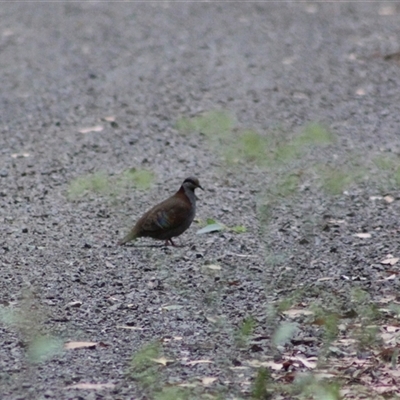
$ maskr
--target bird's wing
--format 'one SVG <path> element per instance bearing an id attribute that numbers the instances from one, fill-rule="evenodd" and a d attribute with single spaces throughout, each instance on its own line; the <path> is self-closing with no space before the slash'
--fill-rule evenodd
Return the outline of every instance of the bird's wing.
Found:
<path id="1" fill-rule="evenodd" d="M 187 215 L 190 210 L 190 205 L 185 202 L 181 201 L 176 201 L 174 205 L 169 204 L 166 208 L 162 203 L 150 211 L 143 222 L 142 229 L 144 231 L 171 230 L 175 229 L 184 224 L 187 218 Z"/>

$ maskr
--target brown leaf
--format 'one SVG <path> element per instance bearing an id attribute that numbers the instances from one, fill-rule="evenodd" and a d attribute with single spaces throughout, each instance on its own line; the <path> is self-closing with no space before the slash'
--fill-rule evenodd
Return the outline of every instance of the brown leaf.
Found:
<path id="1" fill-rule="evenodd" d="M 293 360 L 285 360 L 282 364 L 282 366 L 286 372 L 289 368 L 289 367 L 293 365 Z"/>
<path id="2" fill-rule="evenodd" d="M 382 263 L 380 264 L 388 265 L 392 265 L 396 264 L 399 260 L 400 258 L 394 257 L 390 255 L 379 263 Z"/>
<path id="3" fill-rule="evenodd" d="M 390 295 L 379 299 L 378 302 L 381 303 L 385 304 L 390 303 L 396 300 L 396 296 L 392 295 Z M 391 271 L 390 273 L 392 273 Z"/>
<path id="4" fill-rule="evenodd" d="M 398 353 L 399 349 L 400 348 L 394 347 L 389 347 L 391 348 L 386 348 L 381 351 L 378 355 L 386 362 L 390 362 L 396 350 Z"/>
<path id="5" fill-rule="evenodd" d="M 291 358 L 300 362 L 307 368 L 312 369 L 316 368 L 317 364 L 316 359 L 317 361 L 316 357 L 309 357 L 308 359 L 304 357 L 300 356 L 294 356 L 296 357 Z"/>
<path id="6" fill-rule="evenodd" d="M 175 386 L 187 388 L 194 388 L 198 386 L 198 384 L 193 382 L 194 383 L 188 383 L 182 382 L 184 383 L 180 383 Z"/>
<path id="7" fill-rule="evenodd" d="M 98 343 L 96 342 L 79 342 L 75 341 L 77 342 L 68 342 L 64 344 L 65 349 L 72 349 L 87 348 L 91 349 L 95 348 Z"/>
<path id="8" fill-rule="evenodd" d="M 381 16 L 391 16 L 396 14 L 396 7 L 393 5 L 386 5 L 379 8 L 378 13 Z"/>
<path id="9" fill-rule="evenodd" d="M 296 373 L 292 372 L 288 372 L 290 373 L 285 374 L 282 378 L 283 381 L 288 383 L 292 383 L 296 377 Z"/>
<path id="10" fill-rule="evenodd" d="M 209 386 L 210 385 L 218 379 L 217 377 L 204 377 L 200 380 L 202 380 L 202 384 L 205 386 Z"/>
<path id="11" fill-rule="evenodd" d="M 164 366 L 168 366 L 166 365 L 169 364 L 175 361 L 176 360 L 168 359 L 164 358 L 166 357 L 161 357 L 157 358 L 152 358 L 151 360 L 156 363 L 160 364 Z"/>
<path id="12" fill-rule="evenodd" d="M 104 120 L 108 122 L 114 122 L 116 118 L 115 116 L 107 116 L 103 118 L 105 119 Z"/>
<path id="13" fill-rule="evenodd" d="M 384 200 L 388 203 L 390 204 L 391 203 L 394 201 L 394 197 L 393 197 L 389 195 L 388 195 L 384 197 Z"/>
<path id="14" fill-rule="evenodd" d="M 282 313 L 290 317 L 294 317 L 304 315 L 313 315 L 314 313 L 313 311 L 306 309 L 291 309 L 284 311 Z"/>
<path id="15" fill-rule="evenodd" d="M 328 281 L 336 279 L 333 277 L 323 277 L 321 278 L 320 278 L 316 281 L 321 282 Z"/>
<path id="16" fill-rule="evenodd" d="M 268 367 L 272 369 L 277 371 L 282 370 L 283 366 L 283 363 L 281 362 L 277 363 L 271 360 L 272 361 L 260 361 L 255 359 L 253 360 L 249 360 L 246 362 L 249 366 L 257 368 L 262 367 Z"/>
<path id="17" fill-rule="evenodd" d="M 25 152 L 26 153 L 17 153 L 11 154 L 11 157 L 14 158 L 26 158 L 30 156 L 30 154 Z"/>
<path id="18" fill-rule="evenodd" d="M 98 383 L 86 383 L 82 382 L 77 384 L 67 386 L 65 389 L 80 389 L 89 390 L 99 390 L 107 388 L 113 388 L 116 386 L 112 383 L 102 383 L 104 384 Z"/>
<path id="19" fill-rule="evenodd" d="M 140 331 L 144 330 L 144 328 L 131 326 L 121 325 L 117 325 L 116 328 L 119 329 L 136 330 L 142 330 Z"/>
<path id="20" fill-rule="evenodd" d="M 360 238 L 365 238 L 363 239 L 371 238 L 372 235 L 369 233 L 355 233 L 357 234 L 352 235 L 357 237 Z"/>
<path id="21" fill-rule="evenodd" d="M 386 331 L 390 333 L 398 332 L 400 328 L 399 326 L 398 326 L 389 325 L 385 327 Z"/>
<path id="22" fill-rule="evenodd" d="M 211 270 L 220 270 L 223 268 L 219 265 L 215 264 L 210 264 L 208 265 L 204 265 L 204 268 L 207 268 Z"/>
<path id="23" fill-rule="evenodd" d="M 213 363 L 213 361 L 205 359 L 201 360 L 196 360 L 190 361 L 185 364 L 189 365 L 193 365 L 209 363 Z"/>
<path id="24" fill-rule="evenodd" d="M 99 125 L 95 126 L 85 128 L 81 128 L 78 132 L 84 134 L 92 132 L 100 132 L 104 129 L 103 126 Z"/>

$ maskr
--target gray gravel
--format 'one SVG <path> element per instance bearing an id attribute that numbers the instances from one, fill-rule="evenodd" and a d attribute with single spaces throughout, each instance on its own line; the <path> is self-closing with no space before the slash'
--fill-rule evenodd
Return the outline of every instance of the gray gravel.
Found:
<path id="1" fill-rule="evenodd" d="M 380 154 L 400 154 L 400 67 L 395 59 L 385 60 L 384 56 L 400 51 L 400 8 L 395 3 L 176 3 L 170 2 L 149 4 L 85 2 L 33 3 L 3 3 L 0 12 L 1 129 L 0 140 L 0 301 L 4 309 L 0 328 L 0 390 L 4 399 L 151 399 L 154 393 L 128 372 L 133 355 L 149 343 L 160 341 L 165 357 L 176 361 L 155 371 L 162 388 L 177 383 L 198 382 L 211 375 L 218 378 L 209 388 L 196 387 L 193 399 L 208 393 L 225 398 L 248 398 L 254 370 L 233 370 L 250 359 L 276 356 L 270 338 L 282 315 L 271 320 L 269 305 L 308 285 L 311 303 L 323 292 L 347 302 L 353 288 L 363 288 L 374 298 L 396 292 L 399 279 L 387 281 L 380 261 L 388 254 L 398 255 L 399 195 L 392 188 L 393 203 L 369 198 L 389 194 L 375 182 L 361 184 L 338 196 L 328 196 L 321 191 L 303 190 L 296 201 L 277 202 L 267 226 L 259 225 L 259 207 L 274 176 L 266 169 L 250 164 L 239 167 L 227 166 L 204 135 L 179 133 L 176 128 L 178 118 L 195 116 L 210 110 L 227 110 L 235 117 L 237 129 L 252 128 L 263 134 L 274 129 L 296 133 L 311 120 L 322 123 L 337 137 L 334 147 L 307 155 L 310 160 L 351 160 L 353 154 L 366 161 Z M 239 235 L 231 231 L 196 236 L 197 223 L 179 239 L 186 246 L 168 249 L 146 238 L 131 246 L 117 247 L 116 243 L 141 213 L 176 190 L 185 176 L 197 175 L 206 190 L 198 194 L 198 219 L 213 218 L 229 226 L 244 225 L 248 231 Z M 99 170 L 112 177 L 130 168 L 153 170 L 156 179 L 149 191 L 137 190 L 119 193 L 116 198 L 90 193 L 75 201 L 68 198 L 68 184 L 74 179 Z M 39 364 L 29 362 L 27 349 L 35 334 L 50 334 L 64 341 L 88 341 L 100 343 L 93 349 L 67 350 Z M 242 348 L 235 340 L 235 333 L 249 315 L 255 320 L 253 342 Z M 71 389 L 67 386 L 82 383 L 111 383 L 115 386 L 98 391 Z M 84 128 L 102 125 L 101 132 L 79 133 Z M 353 237 L 358 232 L 372 232 L 372 240 Z M 318 326 L 302 334 L 319 338 Z M 214 363 L 187 364 L 194 360 L 210 360 Z M 345 220 L 344 224 L 332 225 L 329 219 Z M 221 266 L 220 271 L 207 268 L 210 263 Z M 319 353 L 310 344 L 308 354 Z M 103 119 L 114 115 L 115 124 Z M 9 314 L 20 316 L 10 323 Z"/>

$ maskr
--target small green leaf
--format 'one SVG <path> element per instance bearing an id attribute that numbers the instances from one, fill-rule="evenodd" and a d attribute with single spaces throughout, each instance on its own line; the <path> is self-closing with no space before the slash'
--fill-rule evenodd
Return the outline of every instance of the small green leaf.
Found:
<path id="1" fill-rule="evenodd" d="M 183 306 L 181 305 L 166 305 L 168 306 L 163 306 L 162 309 L 165 310 L 169 311 L 173 310 L 177 310 L 183 308 Z"/>
<path id="2" fill-rule="evenodd" d="M 238 226 L 231 227 L 230 230 L 236 233 L 243 233 L 247 232 L 247 228 L 241 225 L 236 225 Z"/>
<path id="3" fill-rule="evenodd" d="M 282 345 L 288 342 L 288 340 L 292 338 L 294 333 L 297 331 L 297 325 L 293 323 L 282 323 L 278 328 L 274 334 L 273 339 L 273 343 L 276 345 Z"/>
<path id="4" fill-rule="evenodd" d="M 30 343 L 27 351 L 29 360 L 34 363 L 42 362 L 62 352 L 63 346 L 63 341 L 57 338 L 49 336 L 38 336 Z"/>
<path id="5" fill-rule="evenodd" d="M 202 234 L 214 232 L 221 231 L 225 229 L 225 226 L 219 223 L 216 223 L 205 226 L 204 228 L 203 228 L 197 231 L 197 234 Z"/>

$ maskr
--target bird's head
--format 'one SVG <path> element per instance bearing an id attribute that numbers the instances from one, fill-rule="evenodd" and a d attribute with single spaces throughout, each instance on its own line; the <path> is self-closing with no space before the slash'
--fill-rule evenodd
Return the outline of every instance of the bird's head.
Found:
<path id="1" fill-rule="evenodd" d="M 194 190 L 198 188 L 204 190 L 200 184 L 198 179 L 195 177 L 189 177 L 185 179 L 182 185 L 185 189 L 188 189 L 194 192 Z"/>

